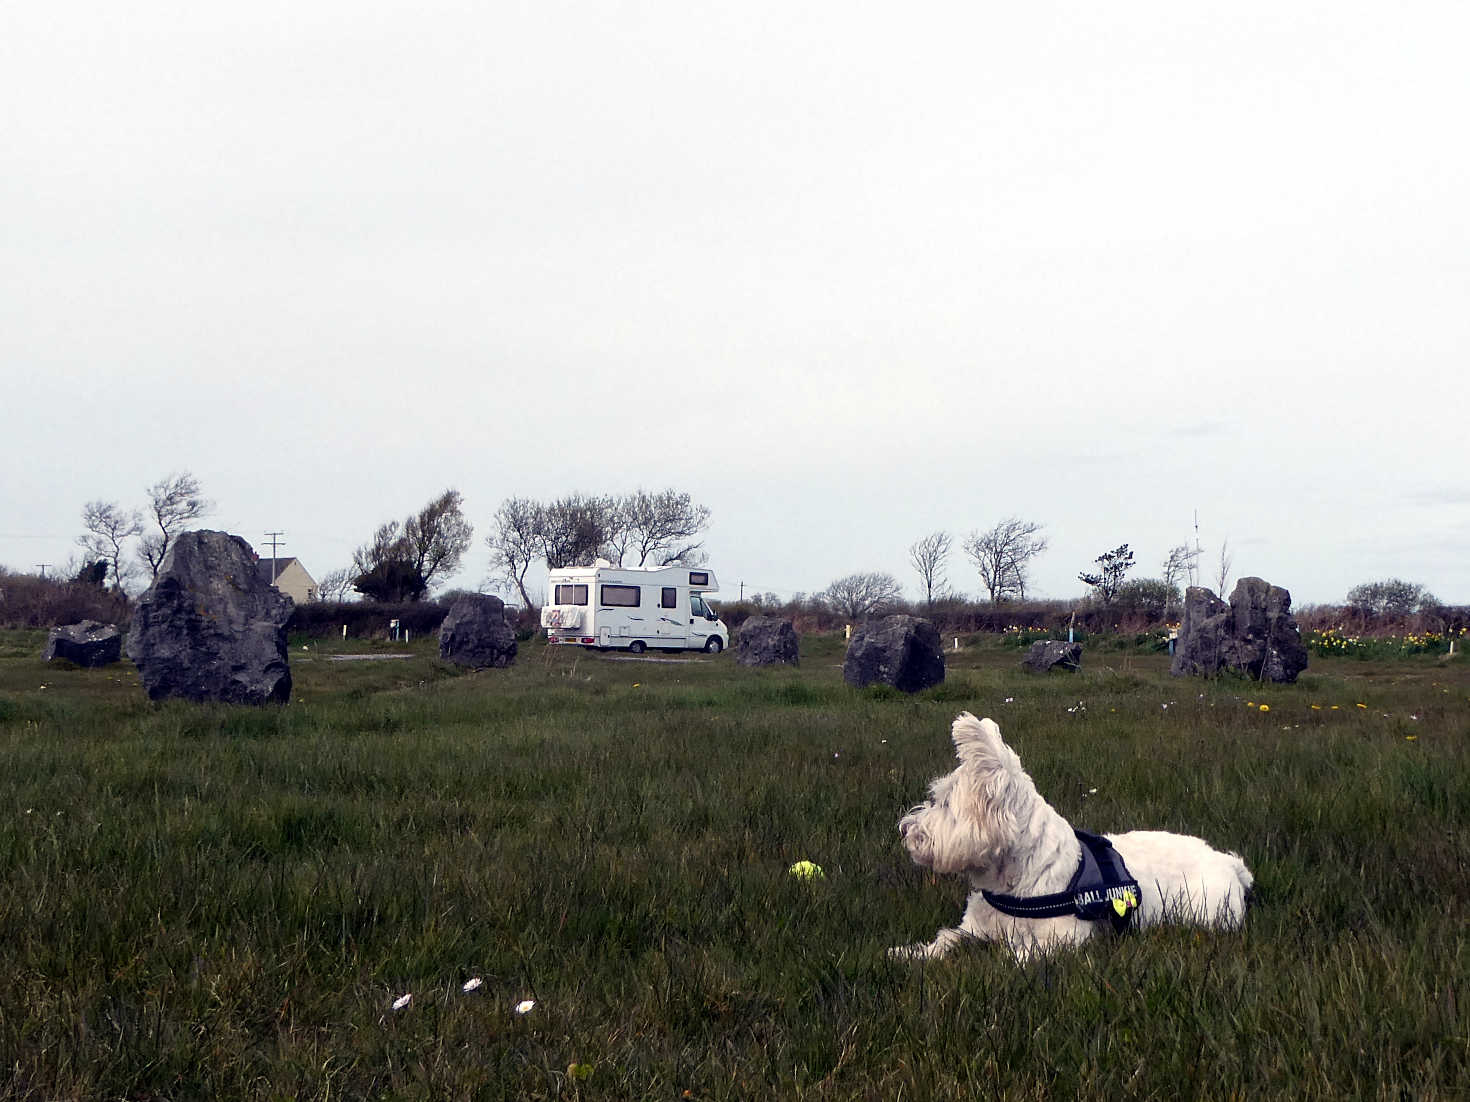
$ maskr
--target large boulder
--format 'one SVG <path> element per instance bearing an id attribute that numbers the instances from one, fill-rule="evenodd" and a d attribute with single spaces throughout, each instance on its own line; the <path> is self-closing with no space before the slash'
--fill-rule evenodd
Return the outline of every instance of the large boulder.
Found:
<path id="1" fill-rule="evenodd" d="M 116 626 L 92 620 L 85 620 L 51 629 L 43 656 L 43 660 L 63 659 L 83 668 L 99 667 L 119 661 L 121 656 L 122 637 Z"/>
<path id="2" fill-rule="evenodd" d="M 518 651 L 514 628 L 506 620 L 504 604 L 500 598 L 491 595 L 469 594 L 457 599 L 442 622 L 439 633 L 441 658 L 459 665 L 475 669 L 508 667 L 513 663 Z"/>
<path id="3" fill-rule="evenodd" d="M 127 640 L 127 653 L 138 669 L 150 699 L 178 698 L 252 704 L 283 703 L 289 699 L 291 686 L 285 626 L 293 611 L 292 601 L 258 576 L 253 549 L 242 537 L 206 530 L 182 533 L 169 548 L 153 584 L 138 601 Z"/>
<path id="4" fill-rule="evenodd" d="M 863 626 L 852 638 L 844 660 L 843 675 L 848 684 L 860 687 L 880 682 L 911 693 L 942 683 L 945 676 L 945 666 L 939 634 L 932 622 L 913 616 L 897 614 Z"/>
<path id="5" fill-rule="evenodd" d="M 1212 591 L 1203 587 L 1190 586 L 1186 590 L 1178 635 L 1170 670 L 1175 675 L 1213 675 L 1225 668 L 1224 649 L 1226 641 L 1232 637 L 1233 621 L 1230 606 Z"/>
<path id="6" fill-rule="evenodd" d="M 1255 577 L 1240 578 L 1227 604 L 1205 587 L 1188 587 L 1185 598 L 1183 616 L 1171 669 L 1172 674 L 1212 676 L 1224 670 L 1235 672 L 1256 680 L 1286 683 L 1294 682 L 1309 660 L 1298 626 L 1290 613 L 1291 599 L 1289 591 Z"/>
<path id="7" fill-rule="evenodd" d="M 1026 671 L 1034 673 L 1046 673 L 1055 668 L 1071 671 L 1079 671 L 1083 649 L 1081 643 L 1050 640 L 1041 640 L 1032 644 L 1023 660 L 1023 667 Z"/>
<path id="8" fill-rule="evenodd" d="M 799 638 L 790 619 L 757 616 L 749 618 L 740 626 L 736 640 L 736 663 L 748 666 L 799 665 Z"/>

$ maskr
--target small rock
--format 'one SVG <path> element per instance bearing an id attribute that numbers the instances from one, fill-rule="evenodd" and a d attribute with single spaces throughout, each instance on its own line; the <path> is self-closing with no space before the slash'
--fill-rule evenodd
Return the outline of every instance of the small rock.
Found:
<path id="1" fill-rule="evenodd" d="M 458 665 L 477 669 L 509 667 L 514 661 L 518 651 L 514 628 L 506 620 L 503 601 L 494 595 L 470 594 L 461 597 L 454 602 L 440 627 L 440 658 Z"/>
<path id="2" fill-rule="evenodd" d="M 121 657 L 122 637 L 116 626 L 92 620 L 84 620 L 77 623 L 55 627 L 49 633 L 43 659 L 48 662 L 57 658 L 69 661 L 80 667 L 95 668 L 117 662 Z"/>
<path id="3" fill-rule="evenodd" d="M 736 639 L 736 662 L 748 666 L 799 665 L 799 639 L 791 620 L 774 617 L 755 616 L 746 620 L 739 629 Z"/>
<path id="4" fill-rule="evenodd" d="M 1032 673 L 1046 673 L 1057 668 L 1069 671 L 1079 671 L 1083 649 L 1082 644 L 1074 642 L 1070 643 L 1053 640 L 1042 640 L 1032 644 L 1023 660 L 1023 668 Z"/>

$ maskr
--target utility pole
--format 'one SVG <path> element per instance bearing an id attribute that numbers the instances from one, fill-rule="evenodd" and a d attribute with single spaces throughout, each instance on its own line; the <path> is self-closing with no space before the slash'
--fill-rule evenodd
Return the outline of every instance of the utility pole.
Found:
<path id="1" fill-rule="evenodd" d="M 1194 526 L 1196 542 L 1195 551 L 1191 564 L 1190 573 L 1190 579 L 1192 585 L 1197 583 L 1198 573 L 1198 561 L 1202 551 L 1202 547 L 1199 537 L 1198 512 L 1197 508 L 1194 512 Z"/>
<path id="2" fill-rule="evenodd" d="M 47 568 L 54 564 L 45 563 L 37 564 L 39 569 L 41 578 L 44 579 L 46 575 L 45 572 Z"/>
<path id="3" fill-rule="evenodd" d="M 274 585 L 276 580 L 276 573 L 277 551 L 278 547 L 285 545 L 278 539 L 285 534 L 281 531 L 269 531 L 264 534 L 269 538 L 268 543 L 272 550 L 271 561 L 271 584 Z"/>
<path id="4" fill-rule="evenodd" d="M 740 582 L 740 601 L 743 602 L 744 600 L 744 590 L 745 584 L 742 579 Z"/>

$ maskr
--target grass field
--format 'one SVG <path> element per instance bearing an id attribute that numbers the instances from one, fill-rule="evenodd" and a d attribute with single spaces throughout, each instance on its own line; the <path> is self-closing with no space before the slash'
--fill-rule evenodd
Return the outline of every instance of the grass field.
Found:
<path id="1" fill-rule="evenodd" d="M 0 646 L 0 1099 L 366 1098 L 897 1099 L 1467 1098 L 1470 1078 L 1470 664 L 1418 655 L 1384 662 L 1319 657 L 1295 687 L 1170 679 L 1165 656 L 1091 650 L 1082 674 L 1024 677 L 1016 650 L 977 639 L 950 660 L 947 683 L 913 698 L 843 685 L 840 639 L 806 639 L 800 670 L 744 670 L 727 655 L 655 663 L 525 645 L 515 668 L 466 676 L 439 662 L 428 640 L 397 661 L 330 662 L 330 644 L 293 645 L 294 697 L 284 709 L 148 703 L 130 665 L 88 672 L 41 663 L 44 634 L 8 632 Z M 1026 967 L 983 945 L 927 966 L 889 962 L 884 951 L 958 921 L 965 885 L 912 867 L 898 842 L 895 821 L 951 763 L 947 725 L 961 708 L 996 717 L 1046 797 L 1076 824 L 1100 831 L 1148 827 L 1189 831 L 1245 856 L 1259 889 L 1243 934 L 1167 929 L 1106 938 Z M 787 869 L 804 858 L 822 866 L 823 879 L 799 881 Z"/>

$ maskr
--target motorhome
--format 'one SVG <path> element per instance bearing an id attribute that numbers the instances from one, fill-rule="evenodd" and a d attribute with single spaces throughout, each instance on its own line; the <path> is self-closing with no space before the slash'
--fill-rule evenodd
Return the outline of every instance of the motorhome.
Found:
<path id="1" fill-rule="evenodd" d="M 715 575 L 709 569 L 684 566 L 652 567 L 621 567 L 599 560 L 596 566 L 553 569 L 549 572 L 547 602 L 540 615 L 549 644 L 569 644 L 642 653 L 645 649 L 697 649 L 717 653 L 729 645 L 729 631 L 705 596 L 719 591 Z"/>

